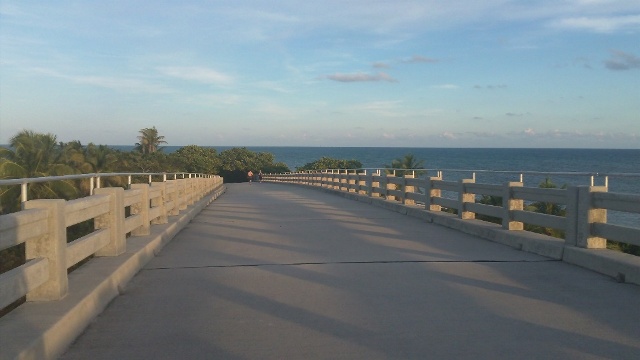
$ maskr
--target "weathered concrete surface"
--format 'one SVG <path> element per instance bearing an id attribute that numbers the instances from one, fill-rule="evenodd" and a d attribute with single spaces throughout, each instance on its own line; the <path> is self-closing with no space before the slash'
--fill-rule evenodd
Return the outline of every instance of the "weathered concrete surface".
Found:
<path id="1" fill-rule="evenodd" d="M 62 359 L 171 359 L 180 358 L 243 359 L 493 359 L 497 358 L 640 359 L 640 286 L 617 283 L 610 278 L 572 265 L 521 251 L 380 208 L 326 193 L 286 185 L 258 183 L 229 185 L 227 194 L 206 208 L 131 281 L 125 290 L 69 349 Z"/>

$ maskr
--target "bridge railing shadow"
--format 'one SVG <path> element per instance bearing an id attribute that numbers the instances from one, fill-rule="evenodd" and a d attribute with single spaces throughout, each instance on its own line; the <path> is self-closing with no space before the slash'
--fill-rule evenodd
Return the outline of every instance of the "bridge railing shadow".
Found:
<path id="1" fill-rule="evenodd" d="M 506 182 L 502 184 L 476 183 L 476 176 L 473 171 L 470 178 L 462 178 L 456 181 L 444 181 L 443 171 L 436 171 L 434 176 L 426 176 L 427 170 L 403 170 L 396 176 L 396 170 L 357 169 L 353 170 L 327 170 L 323 171 L 264 175 L 264 181 L 303 185 L 338 193 L 351 198 L 385 207 L 496 241 L 524 250 L 559 259 L 606 274 L 623 282 L 640 284 L 640 257 L 607 249 L 607 242 L 612 241 L 636 247 L 640 247 L 640 226 L 635 222 L 624 225 L 607 223 L 607 212 L 640 215 L 640 194 L 608 193 L 608 177 L 604 176 L 605 186 L 593 186 L 595 174 L 558 173 L 565 176 L 570 175 L 591 176 L 591 186 L 575 185 L 564 188 L 524 187 L 521 173 L 519 182 Z M 543 213 L 528 210 L 525 205 L 533 203 L 547 204 L 561 208 L 565 214 Z M 526 231 L 525 223 L 540 228 L 557 229 L 564 236 L 560 239 Z M 478 200 L 483 197 L 495 197 L 497 204 L 485 204 Z M 498 219 L 499 225 L 484 221 L 488 218 Z M 613 174 L 630 177 L 635 174 Z"/>

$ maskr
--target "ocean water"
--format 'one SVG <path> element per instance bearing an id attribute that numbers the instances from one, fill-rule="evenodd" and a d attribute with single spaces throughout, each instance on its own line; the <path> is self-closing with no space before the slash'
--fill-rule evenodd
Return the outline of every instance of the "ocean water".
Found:
<path id="1" fill-rule="evenodd" d="M 363 147 L 258 147 L 246 146 L 250 151 L 273 153 L 276 162 L 284 162 L 293 172 L 296 168 L 324 157 L 361 161 L 364 168 L 383 168 L 394 160 L 411 153 L 418 160 L 422 160 L 425 169 L 430 169 L 428 175 L 435 176 L 437 170 L 442 170 L 444 179 L 453 181 L 472 177 L 475 170 L 476 183 L 503 183 L 507 181 L 519 181 L 521 172 L 525 172 L 523 176 L 524 186 L 536 187 L 548 177 L 559 187 L 566 185 L 591 185 L 591 175 L 569 175 L 556 173 L 582 173 L 599 174 L 593 178 L 596 185 L 604 185 L 606 175 L 610 192 L 640 193 L 640 149 L 528 149 L 490 148 L 403 148 Z M 162 150 L 170 154 L 181 146 L 166 146 Z M 211 146 L 219 153 L 233 147 L 227 146 Z M 133 148 L 125 146 L 117 146 L 116 148 L 127 151 Z M 514 173 L 495 173 L 489 171 L 510 171 Z M 526 174 L 526 172 L 543 172 L 549 174 Z M 621 174 L 637 174 L 634 176 L 625 176 Z"/>
<path id="2" fill-rule="evenodd" d="M 357 160 L 361 162 L 364 168 L 381 168 L 395 160 L 411 153 L 417 159 L 423 161 L 424 168 L 434 170 L 431 176 L 435 176 L 435 170 L 443 170 L 444 180 L 454 180 L 472 177 L 472 172 L 446 170 L 479 170 L 475 173 L 477 182 L 490 183 L 519 180 L 519 172 L 580 173 L 595 173 L 603 175 L 595 177 L 595 185 L 604 185 L 604 175 L 608 175 L 608 183 L 611 191 L 640 193 L 640 149 L 545 149 L 463 148 L 392 148 L 370 147 L 246 147 L 251 151 L 273 153 L 276 162 L 284 162 L 292 170 L 325 156 L 338 159 Z M 532 175 L 524 174 L 525 186 L 536 186 L 548 176 L 558 186 L 575 184 L 590 185 L 590 176 L 584 175 L 574 176 L 549 174 L 545 175 Z M 498 174 L 479 171 L 513 171 L 513 174 Z M 167 146 L 163 151 L 171 152 L 180 148 Z M 623 173 L 636 173 L 635 177 L 616 175 Z M 219 152 L 233 147 L 213 147 Z"/>

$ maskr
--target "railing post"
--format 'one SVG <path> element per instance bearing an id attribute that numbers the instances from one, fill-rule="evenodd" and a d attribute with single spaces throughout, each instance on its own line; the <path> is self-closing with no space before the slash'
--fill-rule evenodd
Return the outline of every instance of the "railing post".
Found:
<path id="1" fill-rule="evenodd" d="M 435 177 L 426 177 L 425 194 L 425 209 L 431 211 L 437 211 L 437 212 L 441 211 L 441 205 L 434 204 L 433 198 L 437 198 L 441 197 L 441 190 L 434 187 L 433 184 L 434 181 L 442 181 L 442 177 L 440 173 Z"/>
<path id="2" fill-rule="evenodd" d="M 178 187 L 178 180 L 168 180 L 165 186 L 167 201 L 172 204 L 172 208 L 167 210 L 168 216 L 175 216 L 179 214 L 180 208 L 179 210 Z"/>
<path id="3" fill-rule="evenodd" d="M 605 238 L 597 237 L 591 235 L 591 225 L 596 222 L 607 223 L 607 213 L 606 209 L 602 209 L 592 208 L 592 192 L 607 192 L 607 187 L 601 186 L 578 186 L 578 196 L 576 236 L 576 245 L 579 247 L 592 249 L 605 248 L 607 242 Z"/>
<path id="4" fill-rule="evenodd" d="M 135 203 L 131 205 L 131 214 L 140 216 L 142 220 L 142 225 L 131 232 L 131 236 L 141 236 L 150 235 L 149 204 L 149 184 L 130 184 L 131 188 L 136 190 L 140 190 L 141 194 L 140 198 L 140 202 Z"/>
<path id="5" fill-rule="evenodd" d="M 416 190 L 414 186 L 407 185 L 407 179 L 411 179 L 415 178 L 415 173 L 411 173 L 413 174 L 405 174 L 403 182 L 403 204 L 410 205 L 415 205 L 415 201 L 407 198 L 408 193 L 412 193 Z"/>
<path id="6" fill-rule="evenodd" d="M 368 172 L 365 170 L 361 173 L 357 174 L 358 192 L 359 194 L 364 195 L 368 194 L 367 187 L 367 181 L 368 177 L 367 176 Z"/>
<path id="7" fill-rule="evenodd" d="M 370 197 L 381 197 L 382 194 L 379 191 L 381 190 L 378 190 L 378 192 L 375 191 L 375 189 L 380 189 L 381 185 L 380 181 L 381 175 L 380 170 L 376 171 L 376 174 L 372 174 L 370 185 L 371 193 Z M 375 181 L 374 178 L 378 180 L 379 181 Z"/>
<path id="8" fill-rule="evenodd" d="M 475 194 L 465 192 L 465 184 L 471 183 L 475 183 L 475 179 L 461 179 L 459 185 L 459 202 L 458 217 L 461 219 L 475 219 L 475 213 L 466 210 L 466 203 L 475 203 Z"/>
<path id="9" fill-rule="evenodd" d="M 523 210 L 524 206 L 524 201 L 521 199 L 515 199 L 513 196 L 513 192 L 512 188 L 517 187 L 523 187 L 523 182 L 508 182 L 504 184 L 502 200 L 503 207 L 502 228 L 506 230 L 524 230 L 523 222 L 513 221 L 513 211 L 519 210 Z"/>
<path id="10" fill-rule="evenodd" d="M 25 209 L 46 209 L 48 216 L 48 230 L 47 235 L 32 239 L 26 242 L 26 259 L 46 258 L 48 262 L 48 280 L 43 284 L 27 294 L 27 301 L 40 301 L 57 300 L 63 298 L 68 292 L 68 281 L 66 261 L 67 239 L 66 231 L 65 212 L 66 201 L 62 199 L 45 199 L 41 200 L 34 200 L 28 201 L 23 204 Z"/>
<path id="11" fill-rule="evenodd" d="M 347 192 L 353 192 L 357 193 L 358 191 L 358 189 L 354 186 L 353 188 L 352 185 L 357 185 L 357 177 L 357 171 L 354 172 L 354 174 L 349 174 L 349 172 L 347 169 Z M 350 176 L 355 176 L 356 178 L 356 179 L 351 179 Z"/>
<path id="12" fill-rule="evenodd" d="M 151 205 L 153 208 L 160 207 L 160 216 L 151 221 L 152 224 L 164 224 L 168 223 L 168 215 L 166 207 L 166 183 L 162 182 L 155 182 L 151 184 L 151 188 L 160 188 L 160 196 L 155 198 L 151 200 Z"/>
<path id="13" fill-rule="evenodd" d="M 194 204 L 195 200 L 195 178 L 192 178 L 190 173 L 188 181 L 187 179 L 187 185 L 188 198 L 187 196 L 188 201 L 187 205 L 189 206 Z"/>
<path id="14" fill-rule="evenodd" d="M 95 229 L 108 229 L 110 236 L 110 240 L 107 245 L 95 253 L 96 256 L 116 256 L 125 252 L 126 248 L 126 235 L 124 231 L 124 189 L 119 187 L 110 187 L 106 188 L 98 188 L 94 190 L 96 195 L 109 195 L 109 212 L 94 219 Z"/>
<path id="15" fill-rule="evenodd" d="M 181 210 L 185 210 L 187 207 L 186 181 L 188 181 L 184 178 L 177 180 L 177 190 L 176 190 L 178 194 L 178 209 Z"/>
<path id="16" fill-rule="evenodd" d="M 394 175 L 388 174 L 384 171 L 381 175 L 381 180 L 380 182 L 381 186 L 384 190 L 383 194 L 386 200 L 395 200 L 395 196 L 391 195 L 389 195 L 389 190 L 394 190 L 396 185 L 389 183 L 389 177 L 394 177 Z"/>

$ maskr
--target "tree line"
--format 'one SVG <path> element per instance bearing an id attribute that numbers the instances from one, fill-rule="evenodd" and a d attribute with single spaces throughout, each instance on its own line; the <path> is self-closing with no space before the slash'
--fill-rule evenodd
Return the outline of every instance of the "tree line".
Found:
<path id="1" fill-rule="evenodd" d="M 7 147 L 0 147 L 0 179 L 32 178 L 37 177 L 93 173 L 132 172 L 178 172 L 211 174 L 223 176 L 226 182 L 235 182 L 244 181 L 248 170 L 268 172 L 286 172 L 290 171 L 286 164 L 275 161 L 274 154 L 251 151 L 244 147 L 228 149 L 219 153 L 213 148 L 191 145 L 185 146 L 170 154 L 163 152 L 162 144 L 168 144 L 164 136 L 160 135 L 155 127 L 140 129 L 134 150 L 130 151 L 117 150 L 105 145 L 97 145 L 93 143 L 83 144 L 79 141 L 59 142 L 56 135 L 28 130 L 22 130 L 11 138 Z M 88 182 L 68 180 L 48 183 L 35 183 L 29 186 L 29 199 L 57 198 L 72 199 L 88 194 Z M 20 196 L 20 186 L 1 186 L 0 190 L 1 214 L 19 210 Z M 124 179 L 106 178 L 107 186 L 124 186 Z"/>

